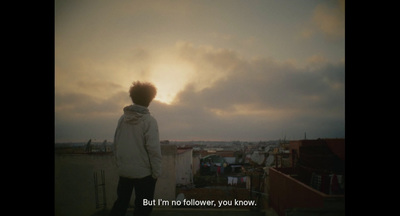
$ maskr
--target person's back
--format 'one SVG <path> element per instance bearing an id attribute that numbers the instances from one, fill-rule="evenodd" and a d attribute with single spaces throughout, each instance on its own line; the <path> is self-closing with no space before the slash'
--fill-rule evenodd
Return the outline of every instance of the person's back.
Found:
<path id="1" fill-rule="evenodd" d="M 153 200 L 156 181 L 161 173 L 161 151 L 159 139 L 158 125 L 156 120 L 149 112 L 148 107 L 150 103 L 156 95 L 156 89 L 152 84 L 146 83 L 134 82 L 130 89 L 130 95 L 134 104 L 124 107 L 124 112 L 118 122 L 114 137 L 114 153 L 120 178 L 119 179 L 117 191 L 118 197 L 114 204 L 110 215 L 125 215 L 130 199 L 133 188 L 135 188 L 135 206 L 134 215 L 149 215 L 152 210 L 152 206 L 143 206 L 143 199 Z"/>
<path id="2" fill-rule="evenodd" d="M 158 178 L 160 169 L 161 159 L 157 121 L 150 114 L 147 108 L 137 105 L 132 105 L 124 108 L 124 112 L 119 121 L 115 136 L 115 155 L 119 173 L 120 176 L 131 178 L 142 178 L 151 174 L 153 178 Z"/>

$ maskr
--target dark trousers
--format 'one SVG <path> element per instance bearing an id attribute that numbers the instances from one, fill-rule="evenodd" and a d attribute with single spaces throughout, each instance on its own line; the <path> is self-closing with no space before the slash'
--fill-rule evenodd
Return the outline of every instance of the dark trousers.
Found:
<path id="1" fill-rule="evenodd" d="M 117 199 L 114 204 L 110 212 L 110 216 L 125 216 L 130 200 L 132 193 L 134 187 L 135 189 L 135 204 L 133 216 L 149 216 L 152 210 L 153 206 L 143 206 L 143 199 L 152 200 L 154 199 L 154 195 L 156 180 L 151 175 L 146 177 L 137 179 L 122 177 L 120 175 L 117 190 Z"/>

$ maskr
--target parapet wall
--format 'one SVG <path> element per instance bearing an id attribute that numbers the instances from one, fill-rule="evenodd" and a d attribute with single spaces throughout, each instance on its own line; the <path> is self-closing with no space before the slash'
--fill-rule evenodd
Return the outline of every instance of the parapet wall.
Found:
<path id="1" fill-rule="evenodd" d="M 344 195 L 328 195 L 312 188 L 309 186 L 297 180 L 289 175 L 279 171 L 276 169 L 271 167 L 269 170 L 270 192 L 269 198 L 271 207 L 276 211 L 279 216 L 284 216 L 286 211 L 297 209 L 302 209 L 304 213 L 304 211 L 319 211 L 330 212 L 328 211 L 344 213 Z"/>

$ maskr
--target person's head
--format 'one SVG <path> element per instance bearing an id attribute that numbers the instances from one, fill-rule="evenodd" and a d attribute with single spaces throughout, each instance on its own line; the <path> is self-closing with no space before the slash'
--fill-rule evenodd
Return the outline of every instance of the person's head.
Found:
<path id="1" fill-rule="evenodd" d="M 139 105 L 143 106 L 148 107 L 150 103 L 155 97 L 157 93 L 157 91 L 156 87 L 152 84 L 148 82 L 146 82 L 134 81 L 131 86 L 129 92 L 133 103 Z"/>

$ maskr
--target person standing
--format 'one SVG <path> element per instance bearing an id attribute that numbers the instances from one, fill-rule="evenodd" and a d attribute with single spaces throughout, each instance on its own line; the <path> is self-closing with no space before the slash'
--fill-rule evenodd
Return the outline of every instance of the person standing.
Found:
<path id="1" fill-rule="evenodd" d="M 130 87 L 129 92 L 133 104 L 123 108 L 123 113 L 119 120 L 115 131 L 114 140 L 114 154 L 119 175 L 119 179 L 117 189 L 117 198 L 110 212 L 110 216 L 125 216 L 133 190 L 135 188 L 135 197 L 134 216 L 147 216 L 151 214 L 153 206 L 143 205 L 143 199 L 153 200 L 157 180 L 161 173 L 161 162 L 162 158 L 159 137 L 158 125 L 156 120 L 150 113 L 148 107 L 157 94 L 157 89 L 153 84 L 146 82 L 134 81 Z"/>

